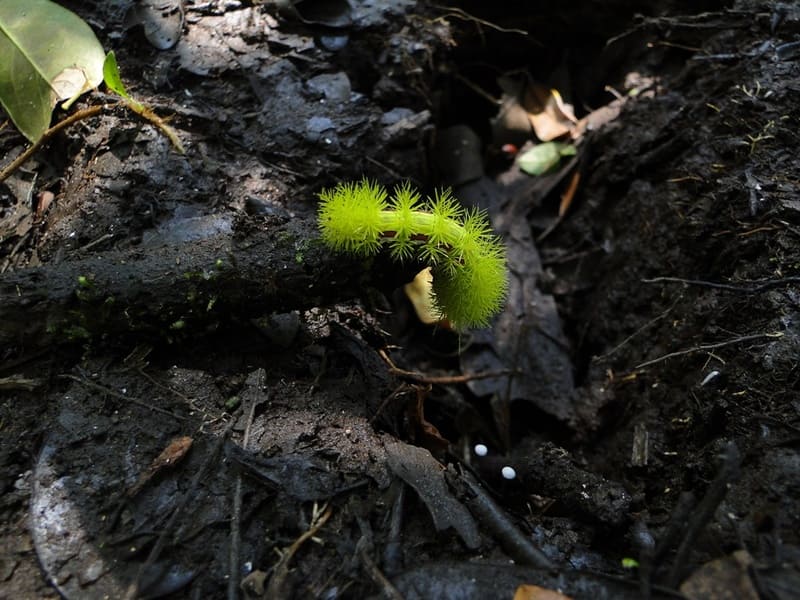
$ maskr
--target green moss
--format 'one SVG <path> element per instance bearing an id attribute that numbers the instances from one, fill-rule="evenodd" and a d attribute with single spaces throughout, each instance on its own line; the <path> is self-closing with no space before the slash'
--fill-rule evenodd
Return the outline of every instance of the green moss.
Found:
<path id="1" fill-rule="evenodd" d="M 80 325 L 75 324 L 66 327 L 61 331 L 61 335 L 65 337 L 66 340 L 71 341 L 79 341 L 91 339 L 91 334 L 88 329 Z"/>

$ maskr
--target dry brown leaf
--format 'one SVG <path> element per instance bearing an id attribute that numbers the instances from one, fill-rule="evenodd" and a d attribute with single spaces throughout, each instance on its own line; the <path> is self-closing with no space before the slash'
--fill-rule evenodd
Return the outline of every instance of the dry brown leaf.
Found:
<path id="1" fill-rule="evenodd" d="M 184 457 L 191 447 L 193 442 L 192 438 L 188 436 L 181 436 L 173 439 L 169 444 L 140 476 L 136 483 L 128 490 L 127 495 L 131 497 L 135 496 L 157 473 L 168 467 L 172 467 Z"/>
<path id="2" fill-rule="evenodd" d="M 535 83 L 529 83 L 525 89 L 523 100 L 523 106 L 527 112 L 532 126 L 539 140 L 546 142 L 573 133 L 578 122 L 574 115 L 572 106 L 564 102 L 558 91 Z"/>
<path id="3" fill-rule="evenodd" d="M 518 587 L 514 595 L 513 600 L 572 600 L 570 597 L 553 590 L 551 590 L 534 585 L 523 584 Z"/>

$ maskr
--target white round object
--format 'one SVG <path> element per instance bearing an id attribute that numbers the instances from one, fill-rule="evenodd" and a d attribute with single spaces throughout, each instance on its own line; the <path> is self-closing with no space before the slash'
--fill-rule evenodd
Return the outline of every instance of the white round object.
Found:
<path id="1" fill-rule="evenodd" d="M 474 447 L 474 451 L 476 455 L 482 457 L 487 456 L 488 452 L 488 449 L 486 445 L 482 444 L 476 444 Z"/>
<path id="2" fill-rule="evenodd" d="M 502 468 L 501 473 L 504 479 L 508 480 L 512 480 L 516 478 L 516 472 L 511 466 L 506 466 Z"/>

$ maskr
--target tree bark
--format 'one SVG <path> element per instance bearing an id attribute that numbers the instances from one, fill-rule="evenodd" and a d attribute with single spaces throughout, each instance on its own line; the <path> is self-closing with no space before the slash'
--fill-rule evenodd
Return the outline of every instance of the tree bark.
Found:
<path id="1" fill-rule="evenodd" d="M 303 219 L 293 219 L 286 222 L 247 224 L 248 232 L 215 237 L 180 245 L 106 252 L 95 256 L 11 272 L 0 277 L 0 346 L 28 350 L 61 343 L 122 335 L 148 338 L 207 331 L 209 326 L 260 315 L 328 304 L 358 294 L 364 274 L 363 264 L 356 260 L 334 254 L 320 243 L 315 226 Z"/>

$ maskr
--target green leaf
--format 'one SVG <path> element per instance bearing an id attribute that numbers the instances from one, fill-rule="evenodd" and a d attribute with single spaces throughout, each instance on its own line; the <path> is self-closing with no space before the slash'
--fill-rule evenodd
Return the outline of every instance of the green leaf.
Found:
<path id="1" fill-rule="evenodd" d="M 117 63 L 114 52 L 110 51 L 106 56 L 103 67 L 103 78 L 106 85 L 110 90 L 116 93 L 127 101 L 128 105 L 136 112 L 140 114 L 144 111 L 144 106 L 129 95 L 120 76 Z"/>
<path id="2" fill-rule="evenodd" d="M 106 56 L 103 67 L 103 78 L 105 83 L 108 88 L 124 98 L 130 99 L 130 97 L 126 90 L 119 74 L 118 65 L 113 51 L 110 51 Z"/>
<path id="3" fill-rule="evenodd" d="M 639 563 L 636 559 L 628 557 L 624 557 L 621 561 L 622 567 L 626 569 L 633 569 L 639 567 Z"/>
<path id="4" fill-rule="evenodd" d="M 0 103 L 20 131 L 31 141 L 37 141 L 49 127 L 52 109 L 58 101 L 77 98 L 81 94 L 98 86 L 103 80 L 104 51 L 90 27 L 75 14 L 49 0 L 0 0 L 0 75 Z"/>
<path id="5" fill-rule="evenodd" d="M 558 151 L 562 157 L 567 156 L 573 156 L 577 155 L 577 149 L 575 145 L 569 144 L 563 144 L 563 147 Z"/>
<path id="6" fill-rule="evenodd" d="M 562 156 L 571 156 L 576 154 L 576 149 L 573 145 L 560 142 L 547 142 L 535 146 L 529 150 L 519 155 L 517 159 L 517 163 L 520 169 L 531 175 L 536 176 L 542 175 L 554 169 L 559 163 Z"/>

